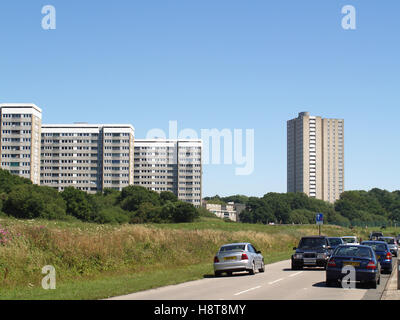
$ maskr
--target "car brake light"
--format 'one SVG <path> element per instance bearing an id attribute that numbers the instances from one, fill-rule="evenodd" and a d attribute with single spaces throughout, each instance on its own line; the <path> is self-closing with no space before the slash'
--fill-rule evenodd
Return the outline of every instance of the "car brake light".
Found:
<path id="1" fill-rule="evenodd" d="M 391 260 L 392 258 L 392 254 L 389 252 L 387 252 L 386 256 L 386 260 Z"/>
<path id="2" fill-rule="evenodd" d="M 219 263 L 219 260 L 217 256 L 215 256 L 214 259 L 214 263 Z"/>
<path id="3" fill-rule="evenodd" d="M 335 261 L 333 260 L 335 259 L 331 259 L 330 261 L 329 259 L 328 266 L 331 267 L 335 267 L 336 265 Z"/>
<path id="4" fill-rule="evenodd" d="M 366 268 L 368 269 L 375 270 L 376 268 L 376 264 L 372 261 L 370 261 L 367 266 Z"/>
<path id="5" fill-rule="evenodd" d="M 248 260 L 248 258 L 247 254 L 243 253 L 241 257 L 241 260 Z"/>

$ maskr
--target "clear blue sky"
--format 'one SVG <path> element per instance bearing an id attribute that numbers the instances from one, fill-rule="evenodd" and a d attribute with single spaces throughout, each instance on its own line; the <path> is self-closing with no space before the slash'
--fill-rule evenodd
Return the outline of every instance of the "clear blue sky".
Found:
<path id="1" fill-rule="evenodd" d="M 148 130 L 156 127 L 167 131 L 169 120 L 177 120 L 180 129 L 192 128 L 199 132 L 201 128 L 255 129 L 255 172 L 249 176 L 235 176 L 235 166 L 204 166 L 203 196 L 239 194 L 260 196 L 268 192 L 286 192 L 286 121 L 304 110 L 316 115 L 345 119 L 345 189 L 367 189 L 378 187 L 390 190 L 399 189 L 400 142 L 400 1 L 352 0 L 341 1 L 303 0 L 254 0 L 250 1 L 228 0 L 117 0 L 111 1 L 45 0 L 1 0 L 0 5 L 0 102 L 33 102 L 43 109 L 43 123 L 70 123 L 78 121 L 93 123 L 130 123 L 135 126 L 137 138 L 144 138 Z M 345 31 L 341 26 L 341 7 L 349 4 L 355 6 L 357 13 L 357 30 Z M 57 30 L 44 31 L 41 27 L 42 7 L 48 4 L 55 6 L 57 13 Z"/>

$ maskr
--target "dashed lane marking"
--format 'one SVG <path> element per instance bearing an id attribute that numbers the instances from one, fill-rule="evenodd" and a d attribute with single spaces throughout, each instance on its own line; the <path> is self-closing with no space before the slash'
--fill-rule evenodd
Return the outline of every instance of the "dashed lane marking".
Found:
<path id="1" fill-rule="evenodd" d="M 242 295 L 240 294 L 246 293 L 250 291 L 251 291 L 261 288 L 261 286 L 256 286 L 258 287 L 251 288 L 247 290 L 243 291 L 240 292 L 235 294 L 235 296 Z"/>

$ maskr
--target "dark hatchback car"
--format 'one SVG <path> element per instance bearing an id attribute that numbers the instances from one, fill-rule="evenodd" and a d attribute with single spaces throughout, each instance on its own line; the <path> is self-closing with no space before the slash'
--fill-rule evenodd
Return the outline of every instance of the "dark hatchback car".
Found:
<path id="1" fill-rule="evenodd" d="M 383 237 L 383 233 L 381 232 L 371 232 L 369 238 L 369 240 L 375 241 L 378 240 L 379 237 Z"/>
<path id="2" fill-rule="evenodd" d="M 381 237 L 377 240 L 379 241 L 383 241 L 387 243 L 391 253 L 392 253 L 393 256 L 397 257 L 398 255 L 398 245 L 397 241 L 395 237 Z"/>
<path id="3" fill-rule="evenodd" d="M 388 273 L 392 273 L 392 255 L 390 251 L 390 249 L 387 243 L 383 241 L 363 241 L 362 244 L 363 245 L 371 246 L 373 249 L 381 266 L 382 271 L 386 271 Z"/>
<path id="4" fill-rule="evenodd" d="M 326 286 L 330 287 L 338 284 L 346 274 L 342 272 L 344 266 L 353 266 L 356 273 L 355 278 L 356 282 L 368 284 L 371 288 L 376 288 L 380 281 L 380 265 L 376 257 L 376 254 L 371 246 L 361 245 L 348 245 L 339 245 L 333 253 L 328 262 L 326 270 Z"/>
<path id="5" fill-rule="evenodd" d="M 301 239 L 297 248 L 292 248 L 297 251 L 291 256 L 291 266 L 292 270 L 299 270 L 305 267 L 320 267 L 325 268 L 330 254 L 331 249 L 328 242 L 327 237 L 323 236 L 308 236 Z"/>

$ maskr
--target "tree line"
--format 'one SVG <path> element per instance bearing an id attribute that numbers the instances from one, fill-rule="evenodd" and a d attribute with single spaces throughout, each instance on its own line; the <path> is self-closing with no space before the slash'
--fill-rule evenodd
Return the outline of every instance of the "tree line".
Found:
<path id="1" fill-rule="evenodd" d="M 221 204 L 229 202 L 241 203 L 246 205 L 246 209 L 240 214 L 240 221 L 246 223 L 261 223 L 266 224 L 270 223 L 297 224 L 311 224 L 315 223 L 316 213 L 324 213 L 324 219 L 325 223 L 334 224 L 345 226 L 386 226 L 400 223 L 400 190 L 391 192 L 375 188 L 369 191 L 357 190 L 344 192 L 334 204 L 313 198 L 308 197 L 305 193 L 270 193 L 266 194 L 262 197 L 249 197 L 241 195 L 237 195 L 226 197 L 210 197 L 204 199 L 212 202 Z"/>
<path id="2" fill-rule="evenodd" d="M 196 208 L 191 204 L 180 201 L 172 192 L 164 192 L 158 193 L 139 186 L 129 186 L 120 191 L 106 189 L 95 194 L 90 194 L 72 187 L 67 187 L 61 193 L 51 187 L 34 185 L 30 180 L 12 174 L 8 171 L 0 169 L 0 213 L 22 219 L 33 219 L 37 218 L 67 220 L 77 220 L 100 223 L 151 223 L 192 222 L 200 216 L 216 217 L 204 208 Z M 396 224 L 400 224 L 400 190 L 391 192 L 375 188 L 369 191 L 357 190 L 344 192 L 334 204 L 309 197 L 303 193 L 268 193 L 261 197 L 249 197 L 242 195 L 237 195 L 226 197 L 209 197 L 204 199 L 212 202 L 222 204 L 230 202 L 245 204 L 246 208 L 240 215 L 240 221 L 244 223 L 255 223 L 314 224 L 316 212 L 324 213 L 324 223 L 346 226 L 384 226 Z"/>
<path id="3" fill-rule="evenodd" d="M 175 194 L 168 192 L 158 193 L 139 186 L 127 186 L 120 191 L 109 189 L 94 194 L 90 194 L 72 187 L 67 187 L 61 193 L 51 187 L 34 185 L 30 180 L 12 174 L 5 170 L 0 169 L 0 210 L 2 214 L 22 219 L 36 219 L 34 218 L 65 220 L 76 220 L 99 223 L 145 223 L 152 222 L 156 223 L 187 222 L 192 222 L 200 216 L 210 214 L 202 209 L 195 208 L 192 204 L 184 202 L 178 200 Z"/>

